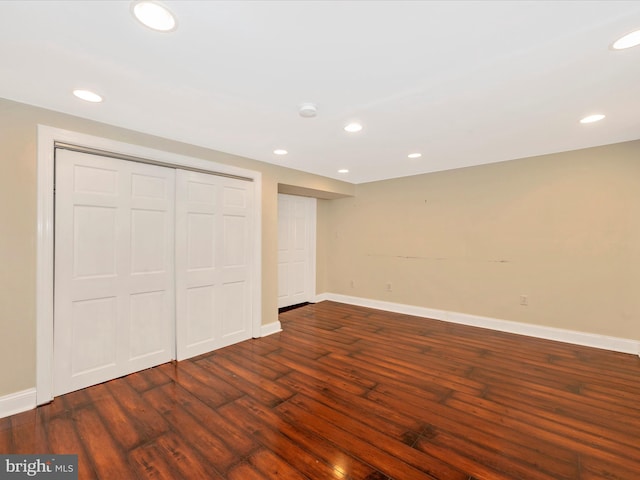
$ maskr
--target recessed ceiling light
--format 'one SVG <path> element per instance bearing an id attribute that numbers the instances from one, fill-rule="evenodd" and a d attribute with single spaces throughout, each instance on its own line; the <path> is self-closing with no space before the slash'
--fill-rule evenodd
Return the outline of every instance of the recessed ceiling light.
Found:
<path id="1" fill-rule="evenodd" d="M 637 30 L 623 36 L 613 43 L 612 48 L 616 50 L 620 50 L 630 48 L 635 46 L 640 45 L 640 30 Z"/>
<path id="2" fill-rule="evenodd" d="M 284 149 L 275 149 L 273 152 L 274 154 L 279 155 L 284 155 L 288 154 L 288 151 Z"/>
<path id="3" fill-rule="evenodd" d="M 415 152 L 417 153 L 412 153 L 408 155 L 408 158 L 415 159 L 415 158 L 419 158 L 423 155 L 420 153 L 419 153 Z"/>
<path id="4" fill-rule="evenodd" d="M 344 130 L 348 132 L 353 133 L 361 131 L 363 128 L 361 124 L 355 122 L 351 123 L 350 123 L 344 127 Z"/>
<path id="5" fill-rule="evenodd" d="M 103 101 L 103 98 L 99 95 L 91 91 L 82 89 L 77 89 L 72 92 L 76 97 L 89 102 L 95 103 L 99 103 Z"/>
<path id="6" fill-rule="evenodd" d="M 142 1 L 133 2 L 131 10 L 135 18 L 144 25 L 154 30 L 162 32 L 167 32 L 175 30 L 177 24 L 174 16 L 166 7 L 154 1 L 144 0 Z"/>
<path id="7" fill-rule="evenodd" d="M 601 114 L 594 114 L 585 117 L 580 120 L 580 123 L 584 124 L 593 123 L 601 120 L 605 118 L 605 115 Z"/>
<path id="8" fill-rule="evenodd" d="M 349 170 L 347 169 L 340 169 L 339 168 L 338 173 L 349 173 Z"/>

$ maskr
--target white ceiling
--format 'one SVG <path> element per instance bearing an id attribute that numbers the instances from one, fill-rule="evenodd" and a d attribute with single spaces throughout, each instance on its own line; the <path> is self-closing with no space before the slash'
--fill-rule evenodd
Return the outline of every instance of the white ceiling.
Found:
<path id="1" fill-rule="evenodd" d="M 621 35 L 640 28 L 640 1 L 423 1 L 163 1 L 178 18 L 178 29 L 171 33 L 158 33 L 143 27 L 132 18 L 129 1 L 5 1 L 0 1 L 0 97 L 6 98 L 144 132 L 355 183 L 423 173 L 618 142 L 640 138 L 640 47 L 614 52 L 608 46 Z M 73 88 L 90 88 L 106 98 L 102 104 L 87 104 L 70 95 Z M 317 103 L 318 117 L 303 119 L 296 112 L 302 102 Z M 605 121 L 583 126 L 577 120 L 594 112 L 607 114 Z M 365 125 L 361 133 L 349 134 L 342 127 L 353 119 Z M 280 158 L 271 152 L 276 148 L 288 149 L 289 155 Z M 407 153 L 422 152 L 422 159 L 407 159 Z M 339 168 L 349 168 L 349 174 L 336 173 Z"/>

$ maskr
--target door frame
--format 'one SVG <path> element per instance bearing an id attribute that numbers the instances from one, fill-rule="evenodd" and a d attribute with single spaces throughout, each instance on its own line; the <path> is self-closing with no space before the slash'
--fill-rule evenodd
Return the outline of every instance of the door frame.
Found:
<path id="1" fill-rule="evenodd" d="M 262 176 L 259 172 L 141 146 L 39 124 L 37 130 L 37 214 L 36 259 L 36 404 L 41 405 L 53 401 L 53 356 L 54 306 L 54 217 L 55 142 L 62 142 L 122 155 L 152 159 L 177 168 L 184 167 L 208 172 L 245 177 L 252 180 L 254 191 L 254 232 L 252 246 L 252 333 L 253 338 L 260 337 L 262 320 L 261 287 L 262 282 L 261 267 L 262 223 L 261 219 L 262 205 Z"/>

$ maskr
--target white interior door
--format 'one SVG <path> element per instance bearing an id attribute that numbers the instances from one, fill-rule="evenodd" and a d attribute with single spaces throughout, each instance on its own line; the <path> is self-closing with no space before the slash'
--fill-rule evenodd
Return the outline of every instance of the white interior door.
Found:
<path id="1" fill-rule="evenodd" d="M 316 216 L 316 199 L 283 194 L 278 194 L 278 307 L 281 308 L 306 302 L 312 301 L 315 295 L 315 238 Z"/>
<path id="2" fill-rule="evenodd" d="M 177 359 L 181 360 L 250 338 L 252 333 L 251 272 L 252 256 L 251 239 L 254 234 L 252 217 L 253 189 L 250 182 L 214 175 L 178 170 L 176 174 L 176 265 Z"/>
<path id="3" fill-rule="evenodd" d="M 64 150 L 56 150 L 54 345 L 54 395 L 59 395 L 162 363 L 174 359 L 175 291 L 174 246 L 175 176 L 173 169 Z"/>

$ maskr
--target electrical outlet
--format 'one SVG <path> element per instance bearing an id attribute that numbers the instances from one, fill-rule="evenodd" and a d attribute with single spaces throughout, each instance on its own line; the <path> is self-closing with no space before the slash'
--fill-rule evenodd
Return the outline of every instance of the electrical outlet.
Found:
<path id="1" fill-rule="evenodd" d="M 392 292 L 392 286 L 391 282 L 387 282 L 389 283 L 386 283 L 386 291 L 388 292 Z"/>
<path id="2" fill-rule="evenodd" d="M 528 296 L 526 295 L 520 295 L 520 305 L 524 306 L 528 306 Z"/>

